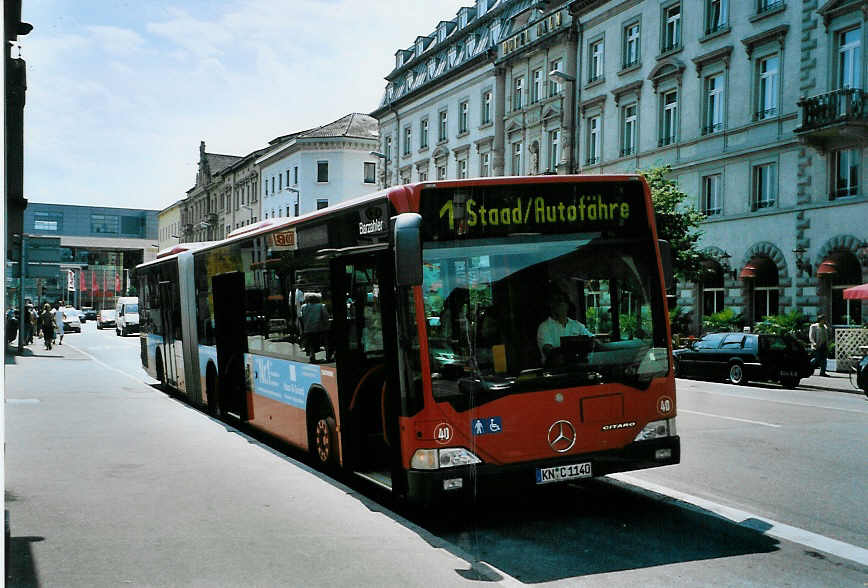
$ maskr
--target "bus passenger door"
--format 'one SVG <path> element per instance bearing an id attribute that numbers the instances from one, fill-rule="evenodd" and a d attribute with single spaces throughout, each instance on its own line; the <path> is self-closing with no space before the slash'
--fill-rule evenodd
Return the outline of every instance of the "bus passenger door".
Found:
<path id="1" fill-rule="evenodd" d="M 215 322 L 215 338 L 217 350 L 218 372 L 218 407 L 220 412 L 234 415 L 243 420 L 247 420 L 247 398 L 244 355 L 248 351 L 245 323 L 245 287 L 244 274 L 240 271 L 213 276 L 212 286 Z"/>
<path id="2" fill-rule="evenodd" d="M 334 331 L 342 335 L 335 337 L 341 406 L 344 456 L 351 469 L 381 485 L 392 487 L 392 470 L 399 461 L 400 450 L 397 429 L 397 410 L 399 395 L 397 386 L 396 347 L 392 272 L 387 256 L 368 256 L 341 259 L 335 262 L 334 273 L 338 279 L 335 285 L 334 314 L 337 319 L 340 310 L 341 322 Z"/>
<path id="3" fill-rule="evenodd" d="M 159 281 L 159 295 L 162 302 L 160 310 L 160 316 L 163 334 L 163 339 L 160 348 L 163 373 L 166 383 L 178 388 L 178 364 L 176 350 L 176 330 L 180 326 L 175 324 L 177 300 L 176 284 L 170 281 Z"/>

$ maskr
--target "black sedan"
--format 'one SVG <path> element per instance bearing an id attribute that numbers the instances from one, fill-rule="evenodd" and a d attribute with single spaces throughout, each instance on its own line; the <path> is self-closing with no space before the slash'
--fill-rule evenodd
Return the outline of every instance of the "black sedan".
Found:
<path id="1" fill-rule="evenodd" d="M 749 381 L 770 381 L 779 382 L 786 388 L 795 388 L 801 379 L 812 374 L 809 355 L 798 341 L 789 336 L 743 333 L 712 333 L 704 336 L 683 349 L 673 351 L 676 375 L 680 377 L 695 377 L 711 379 L 727 379 L 734 384 L 743 384 Z"/>

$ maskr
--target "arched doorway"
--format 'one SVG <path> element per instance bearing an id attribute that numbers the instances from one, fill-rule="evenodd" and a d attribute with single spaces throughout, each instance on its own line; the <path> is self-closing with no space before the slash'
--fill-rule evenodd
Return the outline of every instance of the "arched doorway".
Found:
<path id="1" fill-rule="evenodd" d="M 829 296 L 831 310 L 830 323 L 834 325 L 862 325 L 862 302 L 858 300 L 844 300 L 842 290 L 862 283 L 862 273 L 860 264 L 856 256 L 850 251 L 839 251 L 831 254 L 821 263 L 817 273 L 818 277 L 826 283 L 823 289 Z"/>
<path id="2" fill-rule="evenodd" d="M 742 270 L 739 277 L 746 281 L 751 305 L 751 325 L 761 321 L 765 317 L 780 314 L 780 292 L 778 267 L 771 258 L 763 256 L 754 256 Z"/>
<path id="3" fill-rule="evenodd" d="M 725 293 L 724 276 L 724 272 L 721 266 L 718 262 L 710 260 L 704 264 L 703 272 L 700 283 L 700 292 L 703 318 L 721 312 L 724 308 Z"/>

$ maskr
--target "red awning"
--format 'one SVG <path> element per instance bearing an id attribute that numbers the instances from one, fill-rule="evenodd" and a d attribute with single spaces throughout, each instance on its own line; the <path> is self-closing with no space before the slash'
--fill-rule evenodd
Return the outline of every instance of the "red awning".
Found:
<path id="1" fill-rule="evenodd" d="M 843 290 L 843 299 L 868 299 L 868 283 L 860 285 L 849 288 Z"/>
<path id="2" fill-rule="evenodd" d="M 836 262 L 829 260 L 824 260 L 819 266 L 817 272 L 817 277 L 831 277 L 838 274 L 838 271 Z"/>
<path id="3" fill-rule="evenodd" d="M 741 271 L 739 275 L 739 279 L 752 279 L 757 277 L 758 272 L 758 268 L 750 263 L 747 263 Z"/>

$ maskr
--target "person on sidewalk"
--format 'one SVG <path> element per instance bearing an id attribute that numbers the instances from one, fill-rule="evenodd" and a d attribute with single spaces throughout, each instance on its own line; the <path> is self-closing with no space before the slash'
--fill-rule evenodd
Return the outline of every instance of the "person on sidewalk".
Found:
<path id="1" fill-rule="evenodd" d="M 820 376 L 827 376 L 826 369 L 826 362 L 828 353 L 829 329 L 825 319 L 825 315 L 819 314 L 817 318 L 817 322 L 810 325 L 809 332 L 809 340 L 814 353 L 816 366 L 820 369 Z"/>
<path id="2" fill-rule="evenodd" d="M 62 346 L 62 341 L 64 334 L 63 309 L 62 305 L 60 303 L 56 303 L 54 312 L 55 326 L 56 333 L 58 337 L 58 344 Z"/>
<path id="3" fill-rule="evenodd" d="M 54 325 L 55 327 L 54 316 L 50 304 L 44 303 L 43 310 L 40 316 L 40 323 L 43 335 L 43 338 L 46 350 L 50 350 L 51 349 L 54 336 Z"/>

